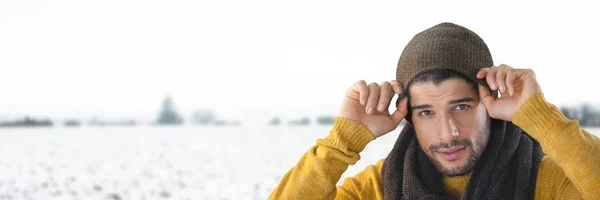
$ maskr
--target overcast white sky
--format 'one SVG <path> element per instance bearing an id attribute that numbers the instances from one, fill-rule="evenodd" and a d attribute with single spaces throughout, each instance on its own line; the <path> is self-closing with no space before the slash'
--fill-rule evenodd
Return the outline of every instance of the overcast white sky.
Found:
<path id="1" fill-rule="evenodd" d="M 225 113 L 238 112 L 250 108 L 256 112 L 272 113 L 325 111 L 336 112 L 347 87 L 359 79 L 377 82 L 394 79 L 397 60 L 406 43 L 418 32 L 441 22 L 448 21 L 462 25 L 478 33 L 489 46 L 496 64 L 506 63 L 516 68 L 534 68 L 548 100 L 558 105 L 583 101 L 598 102 L 600 98 L 596 88 L 598 61 L 600 7 L 592 1 L 551 3 L 542 1 L 511 3 L 507 1 L 485 4 L 475 1 L 336 1 L 226 0 L 218 1 L 176 0 L 111 0 L 95 1 L 65 0 L 43 1 L 0 1 L 0 114 L 6 116 L 30 114 L 53 116 L 127 115 L 156 114 L 164 95 L 172 95 L 178 108 L 185 114 L 198 107 L 214 108 Z"/>

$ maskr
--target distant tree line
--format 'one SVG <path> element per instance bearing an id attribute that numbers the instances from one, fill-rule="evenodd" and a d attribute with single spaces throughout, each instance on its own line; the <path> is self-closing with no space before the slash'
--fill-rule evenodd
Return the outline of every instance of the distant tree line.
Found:
<path id="1" fill-rule="evenodd" d="M 170 96 L 166 96 L 163 101 L 161 109 L 158 114 L 158 118 L 156 119 L 155 124 L 160 125 L 182 125 L 186 123 L 183 117 L 178 113 L 173 100 Z M 198 109 L 193 112 L 189 121 L 190 124 L 199 125 L 209 125 L 227 126 L 229 125 L 238 126 L 242 123 L 240 121 L 234 120 L 229 121 L 229 120 L 218 119 L 214 112 L 209 109 Z"/>
<path id="2" fill-rule="evenodd" d="M 27 116 L 26 115 L 23 119 L 19 119 L 12 121 L 0 121 L 0 127 L 52 127 L 54 124 L 51 120 L 47 119 L 37 119 Z"/>
<path id="3" fill-rule="evenodd" d="M 597 108 L 588 103 L 584 103 L 578 106 L 568 107 L 562 106 L 564 107 L 560 107 L 560 111 L 568 118 L 571 119 L 578 120 L 580 125 L 583 126 L 600 126 L 600 113 Z"/>
<path id="4" fill-rule="evenodd" d="M 159 113 L 158 118 L 156 121 L 157 124 L 166 125 L 179 125 L 184 123 L 183 119 L 177 112 L 174 107 L 174 105 L 173 101 L 171 97 L 167 96 L 163 101 L 162 108 Z"/>

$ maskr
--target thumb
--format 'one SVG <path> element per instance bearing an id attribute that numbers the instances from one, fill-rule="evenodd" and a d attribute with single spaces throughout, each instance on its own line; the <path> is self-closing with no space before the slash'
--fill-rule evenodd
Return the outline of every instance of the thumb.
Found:
<path id="1" fill-rule="evenodd" d="M 488 111 L 490 110 L 491 106 L 495 99 L 491 95 L 489 89 L 482 85 L 479 85 L 479 94 L 480 100 L 484 105 Z"/>
<path id="2" fill-rule="evenodd" d="M 408 99 L 407 97 L 403 97 L 399 103 L 395 112 L 393 113 L 391 117 L 393 121 L 394 122 L 399 124 L 406 115 L 407 115 L 408 111 L 407 105 L 408 103 Z"/>

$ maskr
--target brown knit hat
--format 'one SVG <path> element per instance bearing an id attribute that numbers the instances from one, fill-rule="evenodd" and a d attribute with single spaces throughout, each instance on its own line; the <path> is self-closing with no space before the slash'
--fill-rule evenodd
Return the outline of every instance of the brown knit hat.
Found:
<path id="1" fill-rule="evenodd" d="M 396 75 L 396 80 L 404 85 L 406 90 L 408 84 L 413 78 L 422 73 L 434 70 L 445 69 L 456 71 L 489 88 L 485 80 L 480 80 L 476 78 L 477 71 L 485 67 L 490 67 L 494 64 L 490 52 L 484 41 L 474 32 L 466 28 L 456 24 L 445 22 L 427 29 L 415 35 L 403 50 L 398 63 Z M 492 92 L 492 96 L 497 97 L 497 92 Z"/>

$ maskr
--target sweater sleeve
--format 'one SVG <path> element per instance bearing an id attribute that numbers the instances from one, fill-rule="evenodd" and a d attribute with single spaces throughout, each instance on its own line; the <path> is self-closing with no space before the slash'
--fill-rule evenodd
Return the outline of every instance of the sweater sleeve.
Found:
<path id="1" fill-rule="evenodd" d="M 573 191 L 578 191 L 584 199 L 592 199 L 600 197 L 600 154 L 600 139 L 580 127 L 578 121 L 566 118 L 558 109 L 557 107 L 547 102 L 542 93 L 538 93 L 530 98 L 522 105 L 514 116 L 513 123 L 520 127 L 526 132 L 534 138 L 539 141 L 545 154 L 551 158 L 564 173 L 568 180 L 553 180 L 561 185 L 559 191 L 568 193 L 570 194 L 556 194 L 556 197 L 572 196 Z M 550 176 L 542 179 L 549 180 L 553 178 L 560 179 L 559 173 L 545 173 L 537 175 Z"/>
<path id="2" fill-rule="evenodd" d="M 286 173 L 278 185 L 271 194 L 269 199 L 284 199 L 288 200 L 299 199 L 356 199 L 361 198 L 360 191 L 363 189 L 361 184 L 369 177 L 362 176 L 358 176 L 353 179 L 346 179 L 343 186 L 339 187 L 340 193 L 338 196 L 338 188 L 336 184 L 348 167 L 348 165 L 354 165 L 360 158 L 359 153 L 364 149 L 369 142 L 375 139 L 369 130 L 361 124 L 357 122 L 343 118 L 337 117 L 329 134 L 326 138 L 317 140 L 316 145 L 310 148 L 300 159 L 295 166 Z"/>

